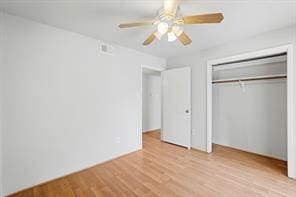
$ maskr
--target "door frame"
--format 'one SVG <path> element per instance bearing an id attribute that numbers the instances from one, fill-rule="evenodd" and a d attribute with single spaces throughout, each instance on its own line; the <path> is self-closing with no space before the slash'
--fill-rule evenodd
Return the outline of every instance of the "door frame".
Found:
<path id="1" fill-rule="evenodd" d="M 296 179 L 296 113 L 295 115 L 296 107 L 296 71 L 294 67 L 294 55 L 293 44 L 289 44 L 276 47 L 241 54 L 207 61 L 207 152 L 210 153 L 212 152 L 212 66 L 217 64 L 221 64 L 229 62 L 242 60 L 260 57 L 268 56 L 283 53 L 287 53 L 287 153 L 288 173 L 288 177 Z"/>
<path id="2" fill-rule="evenodd" d="M 140 116 L 139 114 L 140 119 L 140 123 L 139 140 L 139 146 L 141 150 L 143 147 L 142 141 L 143 123 L 143 106 L 143 69 L 147 69 L 159 72 L 161 72 L 165 70 L 165 67 L 161 67 L 145 65 L 141 65 L 140 68 L 140 97 L 139 95 L 140 101 Z M 161 107 L 162 105 L 162 98 L 161 100 Z M 162 111 L 162 106 L 161 109 Z M 162 115 L 162 112 L 161 113 Z M 162 120 L 161 121 L 162 123 Z"/>

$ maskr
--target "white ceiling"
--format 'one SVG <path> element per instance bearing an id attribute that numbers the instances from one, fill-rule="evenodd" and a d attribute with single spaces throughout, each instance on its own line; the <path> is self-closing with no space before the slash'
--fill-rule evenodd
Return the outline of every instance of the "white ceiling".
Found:
<path id="1" fill-rule="evenodd" d="M 192 38 L 193 42 L 190 46 L 183 47 L 178 41 L 169 44 L 165 39 L 153 43 L 149 46 L 142 46 L 142 43 L 156 27 L 141 27 L 126 29 L 118 29 L 118 23 L 138 21 L 154 18 L 157 10 L 162 6 L 162 0 L 67 0 L 0 0 L 0 10 L 7 13 L 23 17 L 64 29 L 102 40 L 114 43 L 158 56 L 165 57 L 177 56 L 188 53 L 194 53 L 195 51 L 212 47 L 272 30 L 296 24 L 296 0 L 236 0 L 202 1 L 201 0 L 189 1 L 181 0 L 180 8 L 183 15 L 188 15 L 201 14 L 215 12 L 223 12 L 225 19 L 221 24 L 199 25 L 188 25 L 184 27 L 188 35 Z"/>

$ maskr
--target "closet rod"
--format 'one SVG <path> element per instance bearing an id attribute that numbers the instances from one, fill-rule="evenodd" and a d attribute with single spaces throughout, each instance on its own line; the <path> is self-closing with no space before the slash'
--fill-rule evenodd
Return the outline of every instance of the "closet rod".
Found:
<path id="1" fill-rule="evenodd" d="M 274 75 L 260 76 L 256 77 L 240 78 L 241 79 L 237 78 L 229 79 L 213 80 L 212 82 L 213 84 L 218 83 L 227 83 L 248 81 L 264 80 L 279 79 L 287 78 L 287 77 L 286 73 L 285 75 Z"/>

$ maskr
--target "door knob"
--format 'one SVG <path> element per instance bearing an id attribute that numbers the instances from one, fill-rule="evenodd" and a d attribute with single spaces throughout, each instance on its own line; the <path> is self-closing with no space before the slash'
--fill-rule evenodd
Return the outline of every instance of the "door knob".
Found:
<path id="1" fill-rule="evenodd" d="M 189 113 L 189 110 L 188 109 L 184 112 Z"/>

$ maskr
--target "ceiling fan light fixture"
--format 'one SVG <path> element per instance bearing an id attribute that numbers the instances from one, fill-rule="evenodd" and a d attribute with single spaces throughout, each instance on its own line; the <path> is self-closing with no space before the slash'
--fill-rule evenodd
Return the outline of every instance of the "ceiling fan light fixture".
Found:
<path id="1" fill-rule="evenodd" d="M 175 36 L 179 37 L 183 32 L 184 31 L 182 27 L 178 26 L 173 26 L 172 28 L 172 32 L 176 35 Z"/>
<path id="2" fill-rule="evenodd" d="M 139 21 L 141 22 L 124 23 L 119 25 L 119 28 L 127 28 L 144 26 L 148 26 L 150 25 L 156 27 L 156 30 L 152 33 L 149 36 L 142 44 L 146 46 L 152 43 L 156 39 L 160 40 L 165 34 L 168 34 L 168 41 L 171 42 L 175 40 L 179 40 L 184 46 L 188 45 L 192 43 L 192 41 L 189 37 L 185 32 L 182 26 L 184 25 L 201 24 L 207 24 L 220 23 L 223 21 L 224 17 L 222 13 L 214 13 L 194 15 L 184 16 L 180 11 L 180 0 L 163 0 L 163 6 L 159 8 L 155 17 L 151 20 Z"/>
<path id="3" fill-rule="evenodd" d="M 177 38 L 174 32 L 170 31 L 172 32 L 170 32 L 166 35 L 168 35 L 168 42 L 172 42 L 176 40 Z"/>
<path id="4" fill-rule="evenodd" d="M 168 30 L 169 26 L 168 24 L 164 22 L 160 22 L 157 27 L 158 32 L 163 35 L 164 34 L 166 34 Z"/>

